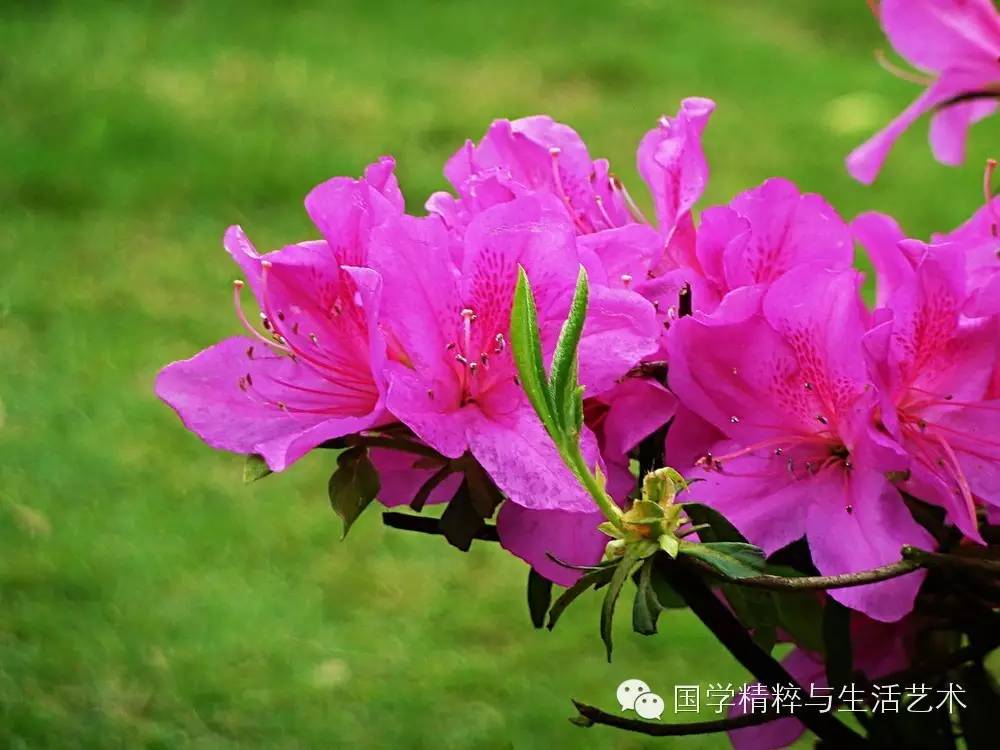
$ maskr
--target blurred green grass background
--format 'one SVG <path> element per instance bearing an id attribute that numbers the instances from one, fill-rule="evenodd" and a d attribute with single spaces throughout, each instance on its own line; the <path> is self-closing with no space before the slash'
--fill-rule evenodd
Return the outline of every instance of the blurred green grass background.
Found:
<path id="1" fill-rule="evenodd" d="M 26 747 L 637 748 L 668 744 L 569 724 L 571 695 L 612 708 L 618 681 L 639 676 L 671 700 L 674 684 L 736 682 L 746 676 L 687 615 L 666 615 L 657 638 L 632 636 L 622 612 L 615 662 L 603 662 L 594 596 L 572 608 L 555 634 L 531 630 L 524 603 L 525 567 L 495 547 L 480 545 L 464 556 L 439 540 L 386 531 L 371 512 L 344 543 L 324 495 L 331 457 L 313 454 L 289 472 L 245 488 L 239 457 L 212 452 L 187 433 L 150 391 L 156 369 L 239 330 L 229 302 L 233 268 L 219 245 L 224 227 L 241 222 L 261 249 L 314 236 L 299 203 L 310 186 L 332 175 L 355 175 L 380 153 L 394 152 L 411 211 L 444 183 L 440 166 L 465 137 L 478 137 L 492 118 L 546 112 L 577 127 L 596 155 L 607 155 L 637 195 L 633 150 L 641 134 L 685 95 L 713 96 L 720 105 L 705 139 L 713 173 L 706 206 L 777 174 L 824 194 L 847 216 L 871 207 L 893 212 L 917 235 L 954 226 L 980 202 L 982 159 L 998 134 L 995 121 L 976 130 L 966 168 L 949 170 L 930 161 L 923 124 L 906 136 L 874 189 L 852 184 L 842 168 L 843 156 L 917 93 L 876 67 L 871 51 L 884 44 L 863 2 L 755 0 L 744 2 L 446 2 L 173 2 L 123 4 L 6 2 L 0 10 L 0 404 L 0 747 Z M 726 747 L 718 737 L 676 741 L 687 748 Z"/>

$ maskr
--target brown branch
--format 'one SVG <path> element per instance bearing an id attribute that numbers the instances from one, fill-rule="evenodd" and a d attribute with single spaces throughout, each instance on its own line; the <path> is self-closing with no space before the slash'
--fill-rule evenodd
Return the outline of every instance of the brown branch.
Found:
<path id="1" fill-rule="evenodd" d="M 902 557 L 923 567 L 932 568 L 958 568 L 996 575 L 1000 575 L 1000 561 L 972 556 L 938 553 L 922 550 L 908 545 L 902 548 Z"/>
<path id="2" fill-rule="evenodd" d="M 387 511 L 382 513 L 382 520 L 384 525 L 392 528 L 426 534 L 435 535 L 443 535 L 438 518 L 418 516 L 406 513 Z M 495 525 L 486 524 L 476 532 L 473 538 L 485 541 L 500 542 Z"/>
<path id="3" fill-rule="evenodd" d="M 786 717 L 779 714 L 746 714 L 732 718 L 675 724 L 652 722 L 629 718 L 608 712 L 573 699 L 573 703 L 579 714 L 593 724 L 605 725 L 624 730 L 658 737 L 699 735 L 725 732 L 747 727 L 756 726 Z"/>
<path id="4" fill-rule="evenodd" d="M 827 576 L 809 576 L 793 577 L 766 575 L 741 578 L 733 578 L 725 575 L 713 567 L 697 559 L 688 557 L 695 565 L 714 576 L 734 585 L 782 591 L 786 590 L 801 591 L 854 587 L 891 579 L 910 573 L 922 567 L 921 563 L 910 560 L 903 560 L 873 569 L 852 573 Z"/>

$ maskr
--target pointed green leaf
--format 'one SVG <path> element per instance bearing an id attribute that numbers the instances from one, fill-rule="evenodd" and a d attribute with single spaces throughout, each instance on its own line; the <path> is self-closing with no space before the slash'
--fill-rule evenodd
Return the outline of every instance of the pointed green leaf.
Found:
<path id="1" fill-rule="evenodd" d="M 747 541 L 731 523 L 718 511 L 701 503 L 685 503 L 683 507 L 690 519 L 696 524 L 707 524 L 710 528 L 699 532 L 699 538 L 703 542 L 743 542 Z"/>
<path id="2" fill-rule="evenodd" d="M 263 457 L 257 454 L 250 454 L 246 456 L 243 472 L 243 481 L 248 484 L 265 477 L 272 473 Z"/>
<path id="3" fill-rule="evenodd" d="M 611 662 L 613 648 L 612 637 L 612 627 L 614 611 L 624 583 L 630 576 L 641 559 L 636 545 L 631 545 L 626 548 L 625 553 L 616 567 L 608 585 L 601 611 L 600 626 L 601 637 L 606 647 L 608 663 Z"/>
<path id="4" fill-rule="evenodd" d="M 555 412 L 565 418 L 572 413 L 573 404 L 577 396 L 577 351 L 584 326 L 588 302 L 588 281 L 585 269 L 581 265 L 568 317 L 562 327 L 553 357 L 549 383 Z M 573 423 L 567 419 L 562 425 L 568 427 Z"/>
<path id="5" fill-rule="evenodd" d="M 646 500 L 637 500 L 632 505 L 628 511 L 623 514 L 622 520 L 631 524 L 647 524 L 656 523 L 663 520 L 664 516 L 664 511 L 662 507 L 654 502 Z"/>
<path id="6" fill-rule="evenodd" d="M 637 582 L 637 590 L 633 604 L 632 621 L 634 631 L 644 635 L 651 635 L 657 633 L 657 621 L 662 609 L 651 584 L 651 577 L 654 564 L 654 558 L 648 558 L 640 569 Z"/>
<path id="7" fill-rule="evenodd" d="M 728 578 L 735 579 L 754 577 L 763 574 L 766 564 L 762 549 L 749 544 L 737 542 L 719 542 L 691 543 L 681 540 L 680 545 L 680 552 L 696 558 L 708 564 Z"/>
<path id="8" fill-rule="evenodd" d="M 658 543 L 661 549 L 665 552 L 672 558 L 676 558 L 679 551 L 680 540 L 672 534 L 662 534 L 658 539 Z"/>
<path id="9" fill-rule="evenodd" d="M 545 617 L 550 605 L 552 596 L 552 582 L 544 577 L 532 567 L 529 571 L 527 586 L 527 597 L 530 615 L 532 623 L 535 628 L 542 628 L 545 622 Z"/>
<path id="10" fill-rule="evenodd" d="M 591 587 L 597 587 L 610 581 L 617 567 L 612 565 L 606 565 L 596 570 L 587 572 L 575 583 L 558 597 L 549 610 L 547 628 L 552 631 L 561 615 L 572 602 Z"/>
<path id="11" fill-rule="evenodd" d="M 536 412 L 550 434 L 555 438 L 560 434 L 550 393 L 542 354 L 540 336 L 537 320 L 537 309 L 527 276 L 523 268 L 519 267 L 511 316 L 511 327 L 510 334 L 512 353 L 517 369 L 520 382 Z"/>
<path id="12" fill-rule="evenodd" d="M 341 539 L 345 538 L 352 525 L 376 496 L 380 488 L 379 477 L 364 448 L 351 448 L 341 453 L 338 457 L 337 468 L 331 476 L 328 485 L 329 498 L 333 509 L 342 519 L 344 526 Z"/>

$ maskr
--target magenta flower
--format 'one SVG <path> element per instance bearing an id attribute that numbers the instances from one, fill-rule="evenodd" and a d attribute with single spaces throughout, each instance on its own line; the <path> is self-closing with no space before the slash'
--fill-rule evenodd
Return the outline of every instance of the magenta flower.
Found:
<path id="1" fill-rule="evenodd" d="M 390 411 L 428 445 L 450 459 L 470 452 L 512 501 L 530 508 L 593 512 L 593 503 L 566 469 L 520 387 L 506 339 L 518 264 L 525 268 L 535 290 L 544 345 L 551 352 L 567 311 L 580 263 L 573 229 L 557 199 L 543 195 L 521 197 L 478 213 L 458 240 L 438 217 L 392 219 L 377 230 L 369 256 L 370 265 L 384 280 L 379 321 L 389 343 L 386 405 Z M 658 331 L 652 307 L 640 296 L 626 290 L 595 286 L 591 291 L 591 306 L 579 352 L 581 382 L 593 395 L 604 391 L 655 348 Z M 598 454 L 592 437 L 588 436 L 595 461 Z"/>
<path id="2" fill-rule="evenodd" d="M 242 269 L 260 307 L 263 332 L 249 322 L 241 309 L 239 281 L 235 288 L 237 313 L 250 335 L 226 339 L 190 359 L 172 363 L 162 370 L 156 380 L 156 393 L 176 411 L 186 426 L 211 446 L 240 453 L 262 455 L 271 469 L 279 472 L 314 447 L 330 439 L 354 433 L 386 420 L 383 407 L 384 387 L 381 371 L 386 346 L 376 324 L 382 284 L 376 273 L 359 265 L 365 262 L 370 231 L 375 223 L 402 211 L 402 200 L 392 172 L 393 161 L 387 158 L 369 167 L 363 180 L 336 178 L 318 187 L 306 198 L 307 211 L 326 239 L 288 246 L 276 252 L 259 255 L 238 226 L 226 232 L 224 246 Z"/>
<path id="3" fill-rule="evenodd" d="M 824 575 L 854 572 L 897 561 L 903 544 L 926 545 L 934 541 L 913 519 L 886 473 L 906 469 L 906 454 L 876 429 L 872 417 L 876 399 L 860 345 L 866 316 L 858 294 L 859 274 L 850 270 L 832 271 L 816 265 L 799 265 L 758 293 L 761 301 L 755 314 L 725 321 L 697 316 L 680 319 L 669 332 L 670 386 L 687 411 L 707 422 L 711 427 L 693 428 L 690 415 L 672 425 L 671 445 L 690 443 L 710 437 L 714 429 L 724 437 L 699 460 L 697 497 L 716 507 L 752 542 L 770 554 L 805 535 L 815 564 Z M 863 587 L 837 590 L 831 594 L 841 602 L 878 620 L 893 621 L 910 612 L 922 575 L 916 574 Z M 680 463 L 668 453 L 668 464 Z"/>
<path id="4" fill-rule="evenodd" d="M 1000 351 L 995 318 L 965 318 L 962 313 L 967 306 L 966 247 L 959 243 L 928 245 L 915 241 L 900 241 L 897 227 L 886 217 L 868 213 L 855 220 L 856 233 L 865 244 L 878 271 L 880 307 L 875 314 L 877 323 L 864 337 L 881 398 L 881 424 L 910 454 L 909 478 L 901 486 L 911 494 L 947 508 L 950 521 L 971 538 L 982 542 L 977 527 L 976 506 L 979 502 L 1000 506 L 1000 442 L 996 425 L 1000 415 L 1000 401 L 987 396 Z"/>
<path id="5" fill-rule="evenodd" d="M 792 182 L 779 178 L 772 178 L 733 199 L 728 205 L 711 207 L 702 212 L 696 243 L 697 265 L 706 283 L 694 288 L 694 309 L 708 314 L 735 289 L 740 297 L 754 296 L 753 287 L 766 286 L 797 265 L 811 263 L 835 270 L 849 268 L 853 260 L 853 244 L 849 228 L 832 207 L 818 194 L 801 194 Z M 730 299 L 726 307 L 733 308 L 738 300 Z"/>
<path id="6" fill-rule="evenodd" d="M 931 150 L 939 162 L 951 165 L 960 164 L 964 159 L 965 143 L 969 126 L 996 112 L 1000 80 L 1000 16 L 992 0 L 882 0 L 878 7 L 878 15 L 885 34 L 896 51 L 913 66 L 930 74 L 925 91 L 891 123 L 848 156 L 847 169 L 854 178 L 866 184 L 873 182 L 894 143 L 920 116 L 933 111 L 930 133 Z"/>
<path id="7" fill-rule="evenodd" d="M 596 527 L 605 520 L 601 512 L 579 513 L 556 510 L 534 510 L 512 503 L 504 503 L 498 513 L 497 528 L 501 543 L 506 549 L 529 564 L 540 573 L 559 585 L 570 586 L 581 576 L 580 572 L 556 563 L 549 555 L 555 556 L 562 562 L 580 566 L 593 565 L 600 561 L 609 538 Z M 622 507 L 637 482 L 629 470 L 629 453 L 639 442 L 668 422 L 676 410 L 676 398 L 665 388 L 652 380 L 644 378 L 626 378 L 610 390 L 585 402 L 585 424 L 596 435 L 607 476 L 609 493 Z"/>

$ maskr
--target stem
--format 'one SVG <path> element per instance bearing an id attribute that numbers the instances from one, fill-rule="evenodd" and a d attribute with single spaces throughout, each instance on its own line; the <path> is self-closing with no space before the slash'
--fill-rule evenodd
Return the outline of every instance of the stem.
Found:
<path id="1" fill-rule="evenodd" d="M 786 717 L 779 714 L 760 713 L 756 714 L 746 714 L 732 718 L 675 724 L 668 724 L 631 719 L 608 712 L 573 699 L 573 703 L 579 714 L 591 722 L 651 736 L 684 736 L 720 733 L 747 727 L 756 726 Z"/>
<path id="2" fill-rule="evenodd" d="M 957 555 L 932 552 L 923 550 L 907 545 L 902 548 L 902 555 L 904 559 L 922 567 L 942 567 L 967 569 L 995 575 L 1000 574 L 1000 561 Z"/>
<path id="3" fill-rule="evenodd" d="M 619 508 L 605 491 L 600 487 L 596 478 L 591 472 L 581 452 L 578 437 L 568 445 L 560 447 L 560 452 L 565 462 L 591 496 L 607 520 L 611 522 L 617 529 L 624 531 L 624 526 Z"/>
<path id="4" fill-rule="evenodd" d="M 667 581 L 716 638 L 757 680 L 766 685 L 791 685 L 803 689 L 781 665 L 759 647 L 732 613 L 712 592 L 700 577 L 685 569 L 684 564 L 659 554 L 657 560 Z M 803 706 L 797 718 L 826 743 L 835 748 L 863 748 L 869 746 L 862 737 L 834 717 L 820 711 L 814 706 Z"/>
<path id="5" fill-rule="evenodd" d="M 439 525 L 439 519 L 430 517 L 417 516 L 406 513 L 386 511 L 382 513 L 382 520 L 384 525 L 393 528 L 431 535 L 444 535 Z M 477 531 L 473 538 L 485 541 L 500 542 L 495 525 L 486 524 Z"/>
<path id="6" fill-rule="evenodd" d="M 374 447 L 390 449 L 436 459 L 447 460 L 436 451 L 426 446 L 408 440 L 379 436 L 359 435 L 356 439 L 356 444 L 370 448 Z"/>
<path id="7" fill-rule="evenodd" d="M 828 576 L 811 576 L 791 577 L 771 575 L 764 575 L 741 578 L 733 578 L 726 576 L 716 569 L 696 559 L 691 559 L 695 565 L 716 577 L 725 580 L 728 584 L 781 591 L 788 590 L 800 591 L 855 587 L 899 577 L 923 567 L 921 563 L 914 560 L 903 560 L 873 569 L 853 573 Z"/>

